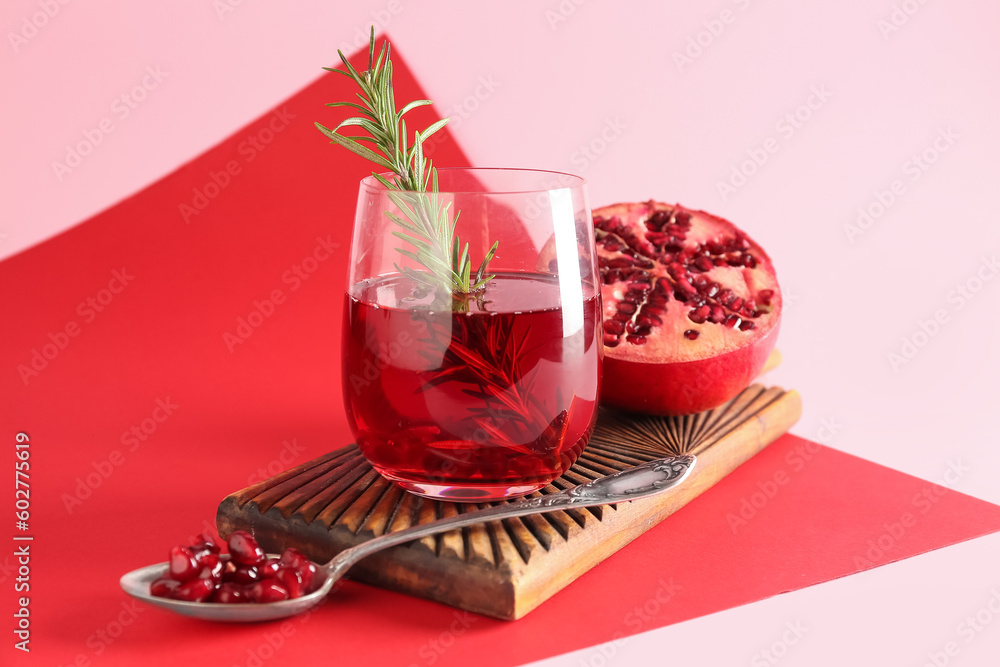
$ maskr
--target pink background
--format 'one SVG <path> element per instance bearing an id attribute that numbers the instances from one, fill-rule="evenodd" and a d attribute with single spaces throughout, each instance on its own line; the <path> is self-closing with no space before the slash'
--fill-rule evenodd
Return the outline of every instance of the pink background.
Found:
<path id="1" fill-rule="evenodd" d="M 652 197 L 709 210 L 734 220 L 766 247 L 775 261 L 788 303 L 780 343 L 786 362 L 768 381 L 802 391 L 806 411 L 795 433 L 999 504 L 997 436 L 989 418 L 996 410 L 1000 356 L 993 344 L 1000 321 L 1000 283 L 989 260 L 1000 255 L 1000 231 L 995 213 L 998 91 L 1000 7 L 992 3 L 849 2 L 818 4 L 745 0 L 704 3 L 516 2 L 498 3 L 386 1 L 266 3 L 246 0 L 149 3 L 7 1 L 0 13 L 4 30 L 0 85 L 6 94 L 0 136 L 5 155 L 0 176 L 0 258 L 9 256 L 94 214 L 178 167 L 312 80 L 339 48 L 351 49 L 373 21 L 388 33 L 452 126 L 475 165 L 553 168 L 587 176 L 593 205 Z M 779 661 L 788 665 L 921 664 L 952 640 L 962 649 L 948 664 L 983 665 L 1000 652 L 1000 617 L 967 639 L 958 627 L 1000 591 L 1000 536 L 993 535 L 876 570 L 544 662 L 548 665 L 627 664 L 675 655 L 709 664 L 753 664 L 797 620 L 808 629 Z M 51 165 L 102 125 L 113 129 L 71 172 L 57 175 Z M 733 192 L 721 193 L 719 183 L 765 147 L 773 152 Z M 859 207 L 878 209 L 879 196 L 889 204 L 881 216 L 849 238 Z M 903 337 L 920 346 L 894 369 L 890 354 L 904 355 Z M 33 19 L 43 25 L 21 43 L 10 42 Z M 927 151 L 926 171 L 912 160 Z M 42 21 L 42 4 L 59 10 Z M 135 109 L 115 101 L 133 94 Z M 797 128 L 783 119 L 799 110 Z"/>

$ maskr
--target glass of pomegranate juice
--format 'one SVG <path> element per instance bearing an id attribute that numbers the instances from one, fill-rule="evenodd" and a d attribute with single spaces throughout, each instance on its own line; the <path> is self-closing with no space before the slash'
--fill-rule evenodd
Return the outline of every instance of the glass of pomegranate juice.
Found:
<path id="1" fill-rule="evenodd" d="M 510 169 L 440 169 L 425 193 L 388 188 L 390 174 L 361 181 L 344 309 L 343 386 L 347 415 L 361 452 L 382 475 L 416 494 L 442 499 L 475 502 L 520 496 L 541 488 L 568 470 L 585 447 L 596 419 L 602 364 L 601 306 L 592 223 L 582 178 L 561 173 Z"/>

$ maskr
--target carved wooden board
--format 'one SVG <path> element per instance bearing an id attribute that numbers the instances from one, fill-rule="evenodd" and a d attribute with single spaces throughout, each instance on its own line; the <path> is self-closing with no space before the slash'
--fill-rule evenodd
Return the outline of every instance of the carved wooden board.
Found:
<path id="1" fill-rule="evenodd" d="M 727 404 L 710 411 L 686 417 L 665 418 L 603 413 L 587 448 L 570 471 L 537 494 L 552 493 L 660 457 L 682 453 L 696 453 L 698 465 L 683 485 L 659 497 L 611 506 L 557 512 L 497 522 L 459 530 L 388 549 L 364 560 L 350 571 L 351 578 L 502 619 L 520 618 L 604 559 L 705 491 L 791 427 L 802 413 L 798 392 L 753 385 Z M 342 550 L 375 536 L 483 506 L 434 501 L 412 495 L 377 475 L 353 444 L 337 450 L 226 497 L 219 506 L 217 521 L 222 537 L 239 528 L 253 532 L 267 552 L 275 552 L 292 545 L 314 560 L 324 562 Z"/>

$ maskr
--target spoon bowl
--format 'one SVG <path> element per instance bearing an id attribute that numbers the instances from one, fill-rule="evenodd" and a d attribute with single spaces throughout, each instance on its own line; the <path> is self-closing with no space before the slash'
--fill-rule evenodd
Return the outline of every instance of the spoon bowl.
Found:
<path id="1" fill-rule="evenodd" d="M 293 616 L 306 611 L 322 602 L 333 586 L 355 563 L 374 552 L 427 536 L 480 523 L 572 508 L 579 508 L 626 502 L 660 494 L 684 481 L 696 465 L 696 457 L 691 454 L 659 459 L 556 493 L 522 499 L 415 526 L 377 537 L 340 552 L 331 561 L 317 568 L 318 587 L 314 581 L 312 591 L 298 598 L 266 603 L 218 603 L 181 601 L 150 595 L 150 584 L 167 573 L 168 563 L 162 563 L 141 568 L 125 574 L 120 581 L 122 589 L 134 598 L 183 615 L 207 620 L 231 622 L 262 622 Z"/>
<path id="2" fill-rule="evenodd" d="M 279 619 L 299 614 L 306 611 L 320 603 L 329 592 L 334 582 L 328 577 L 324 568 L 318 568 L 316 580 L 322 582 L 317 589 L 315 582 L 312 591 L 298 598 L 268 603 L 237 603 L 229 604 L 183 601 L 150 595 L 150 587 L 153 581 L 167 574 L 169 564 L 164 562 L 141 568 L 130 572 L 121 577 L 120 585 L 127 594 L 139 600 L 182 615 L 207 620 L 229 622 L 261 622 Z"/>

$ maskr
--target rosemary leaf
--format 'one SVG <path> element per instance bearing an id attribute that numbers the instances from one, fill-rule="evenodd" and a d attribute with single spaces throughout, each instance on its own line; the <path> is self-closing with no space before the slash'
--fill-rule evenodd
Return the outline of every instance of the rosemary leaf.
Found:
<path id="1" fill-rule="evenodd" d="M 362 115 L 348 118 L 331 130 L 316 122 L 317 128 L 332 141 L 394 174 L 392 179 L 375 172 L 374 177 L 389 191 L 390 198 L 403 215 L 387 212 L 392 222 L 404 231 L 392 233 L 413 249 L 397 248 L 400 253 L 425 268 L 427 273 L 410 268 L 396 269 L 424 287 L 442 288 L 454 295 L 469 295 L 480 292 L 495 277 L 486 273 L 498 246 L 495 242 L 472 279 L 472 261 L 465 243 L 463 250 L 456 230 L 460 211 L 451 212 L 451 202 L 443 203 L 438 195 L 438 175 L 432 160 L 425 155 L 423 143 L 447 124 L 449 118 L 442 118 L 421 131 L 417 130 L 410 141 L 404 116 L 414 109 L 432 104 L 430 100 L 412 100 L 397 111 L 392 82 L 391 45 L 385 40 L 377 53 L 373 25 L 368 50 L 368 68 L 361 73 L 338 51 L 344 69 L 323 68 L 350 78 L 358 87 L 357 97 L 360 102 L 334 102 L 326 106 L 345 107 L 358 111 Z M 356 127 L 371 136 L 346 136 L 338 133 L 341 128 Z M 463 307 L 453 299 L 456 308 Z M 373 147 L 361 145 L 362 140 Z"/>
<path id="2" fill-rule="evenodd" d="M 345 148 L 366 159 L 391 170 L 392 165 L 383 157 L 353 140 L 337 134 L 318 123 L 315 125 L 329 138 L 334 142 L 339 144 Z"/>

